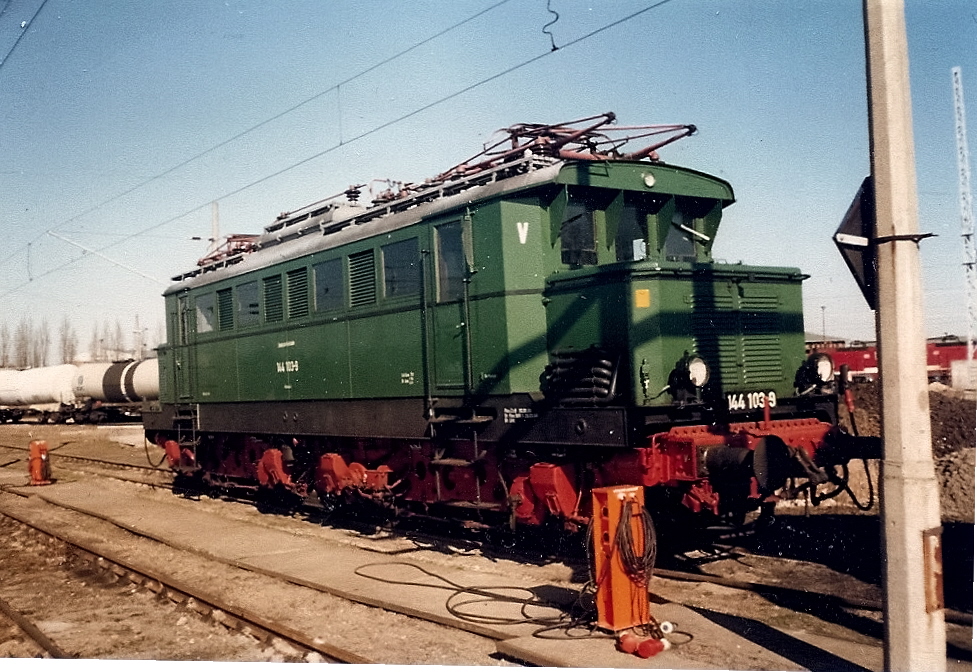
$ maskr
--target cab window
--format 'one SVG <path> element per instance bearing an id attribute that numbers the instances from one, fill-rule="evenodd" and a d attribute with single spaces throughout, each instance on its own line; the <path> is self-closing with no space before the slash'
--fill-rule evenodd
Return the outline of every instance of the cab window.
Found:
<path id="1" fill-rule="evenodd" d="M 564 264 L 578 266 L 597 265 L 597 255 L 596 230 L 594 216 L 594 211 L 585 200 L 571 198 L 567 203 L 560 228 L 561 250 L 561 259 Z"/>
<path id="2" fill-rule="evenodd" d="M 695 220 L 683 212 L 677 210 L 674 214 L 664 244 L 664 255 L 666 260 L 673 261 L 695 261 L 695 246 L 690 231 Z"/>
<path id="3" fill-rule="evenodd" d="M 615 244 L 617 261 L 640 261 L 646 259 L 648 255 L 647 241 L 648 237 L 648 215 L 658 210 L 659 205 L 646 198 L 641 198 L 635 195 L 627 194 L 624 198 L 624 202 L 620 211 Z"/>
<path id="4" fill-rule="evenodd" d="M 459 221 L 436 227 L 437 246 L 438 302 L 445 302 L 454 301 L 463 298 L 464 292 L 465 266 L 462 225 Z"/>
<path id="5" fill-rule="evenodd" d="M 215 327 L 216 316 L 215 303 L 215 297 L 213 293 L 206 294 L 197 296 L 195 300 L 196 326 L 196 333 L 205 333 L 213 331 Z"/>

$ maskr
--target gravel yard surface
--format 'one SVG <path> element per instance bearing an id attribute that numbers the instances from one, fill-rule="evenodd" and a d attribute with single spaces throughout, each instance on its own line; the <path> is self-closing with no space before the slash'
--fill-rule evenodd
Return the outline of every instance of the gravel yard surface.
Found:
<path id="1" fill-rule="evenodd" d="M 76 537 L 132 564 L 165 569 L 169 576 L 291 627 L 313 632 L 322 641 L 347 649 L 378 663 L 461 665 L 496 664 L 493 641 L 390 612 L 358 604 L 181 551 L 132 534 L 102 520 L 57 508 L 32 497 L 26 504 L 34 516 L 72 531 Z M 16 582 L 23 592 L 22 603 L 30 604 L 32 590 L 50 596 L 51 608 L 62 616 L 43 616 L 43 620 L 69 625 L 56 625 L 57 633 L 42 627 L 55 641 L 62 630 L 72 637 L 64 647 L 82 657 L 184 660 L 243 661 L 279 661 L 302 660 L 302 656 L 288 647 L 276 649 L 205 620 L 206 631 L 201 631 L 201 618 L 146 591 L 108 586 L 73 564 L 70 555 L 57 544 L 46 550 L 44 541 L 6 543 L 0 552 L 0 561 L 4 568 L 1 595 Z M 87 621 L 116 636 L 93 636 L 78 628 L 78 614 L 89 614 Z M 58 571 L 44 573 L 45 582 L 34 584 L 31 568 L 36 563 Z M 15 541 L 26 534 L 8 522 L 0 531 L 1 536 Z M 144 487 L 115 483 L 101 486 L 138 489 L 145 496 Z M 135 621 L 151 615 L 158 622 L 134 626 Z M 131 594 L 138 604 L 119 603 Z M 183 626 L 192 636 L 179 637 Z M 15 495 L 0 494 L 0 502 Z M 145 602 L 147 612 L 137 610 Z M 67 593 L 72 602 L 60 599 Z M 148 633 L 159 633 L 157 640 Z"/>
<path id="2" fill-rule="evenodd" d="M 131 584 L 112 582 L 81 564 L 65 549 L 0 518 L 0 595 L 26 614 L 59 645 L 82 657 L 173 660 L 270 661 L 303 660 L 302 654 L 239 634 Z M 199 583 L 246 606 L 263 609 L 286 624 L 315 627 L 321 639 L 383 664 L 500 665 L 492 640 L 344 600 L 167 547 L 124 531 L 110 523 L 2 492 L 0 502 L 8 500 L 132 561 L 164 566 L 179 580 Z M 171 492 L 119 481 L 57 460 L 59 451 L 138 464 L 149 464 L 138 428 L 7 425 L 0 427 L 0 465 L 18 458 L 18 453 L 1 446 L 24 446 L 34 437 L 48 440 L 56 479 L 92 481 L 94 487 L 131 488 L 134 496 L 168 502 L 179 501 L 196 511 L 386 554 L 392 559 L 424 562 L 427 566 L 471 569 L 497 577 L 500 586 L 511 576 L 568 591 L 576 591 L 587 578 L 586 564 L 577 558 L 531 562 L 500 549 L 483 548 L 462 539 L 445 540 L 409 531 L 360 526 L 355 530 L 308 520 L 300 515 L 270 514 L 246 503 L 203 497 L 193 501 L 179 499 Z M 878 515 L 858 513 L 851 505 L 807 507 L 799 503 L 782 505 L 772 527 L 735 542 L 757 554 L 702 552 L 697 563 L 704 572 L 725 577 L 869 599 L 879 599 Z M 655 577 L 651 589 L 656 598 L 686 604 L 711 617 L 748 630 L 759 626 L 805 632 L 866 644 L 878 644 L 882 626 L 878 612 L 840 608 L 829 601 L 756 594 L 715 585 L 690 583 Z M 973 541 L 958 554 L 956 538 L 973 529 L 974 424 L 975 401 L 937 388 L 930 390 L 937 474 L 941 487 L 949 591 L 973 584 Z M 856 425 L 863 435 L 878 431 L 877 405 L 870 385 L 857 389 Z M 0 657 L 33 657 L 39 651 L 0 619 Z M 695 640 L 686 646 L 690 657 L 724 666 L 725 652 L 710 652 L 710 642 Z M 954 651 L 969 658 L 972 629 L 950 626 L 949 638 Z M 860 465 L 852 465 L 852 486 L 859 498 L 868 498 L 867 485 Z M 25 459 L 0 470 L 10 480 L 19 471 L 27 481 Z M 947 597 L 952 607 L 972 610 L 972 601 Z M 751 669 L 750 660 L 739 661 L 728 669 Z M 159 450 L 150 446 L 148 460 L 158 461 Z"/>

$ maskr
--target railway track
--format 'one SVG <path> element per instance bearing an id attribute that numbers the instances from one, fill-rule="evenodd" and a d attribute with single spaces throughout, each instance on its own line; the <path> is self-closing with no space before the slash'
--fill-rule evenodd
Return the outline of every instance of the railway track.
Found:
<path id="1" fill-rule="evenodd" d="M 45 542 L 63 545 L 76 568 L 81 565 L 91 573 L 110 583 L 124 582 L 164 600 L 168 600 L 203 618 L 250 637 L 275 648 L 297 652 L 298 657 L 305 658 L 309 652 L 315 652 L 322 662 L 368 664 L 371 660 L 361 655 L 315 639 L 287 625 L 271 620 L 252 609 L 235 604 L 219 595 L 206 591 L 175 578 L 159 568 L 105 556 L 104 550 L 91 548 L 85 544 L 69 540 L 56 530 L 1 513 L 1 517 L 33 535 L 44 537 Z M 26 617 L 0 598 L 0 610 L 53 658 L 75 657 L 65 651 Z"/>
<path id="2" fill-rule="evenodd" d="M 499 664 L 488 657 L 495 654 L 495 642 L 473 634 L 391 613 L 376 614 L 377 609 L 347 602 L 326 593 L 319 593 L 309 586 L 285 585 L 282 577 L 239 568 L 187 552 L 144 538 L 122 543 L 123 551 L 137 545 L 159 548 L 140 551 L 143 561 L 108 551 L 97 537 L 92 545 L 72 537 L 71 531 L 90 527 L 102 529 L 96 536 L 126 535 L 130 534 L 104 519 L 87 516 L 79 511 L 64 509 L 55 515 L 71 519 L 71 523 L 46 524 L 23 516 L 12 516 L 5 510 L 0 519 L 47 540 L 45 544 L 64 545 L 71 560 L 83 573 L 101 577 L 97 582 L 114 584 L 122 582 L 163 601 L 170 602 L 200 618 L 247 635 L 265 648 L 270 647 L 286 652 L 287 660 L 305 660 L 313 653 L 316 661 L 363 664 L 403 661 L 398 649 L 384 650 L 376 659 L 361 646 L 348 646 L 332 643 L 329 636 L 292 619 L 290 623 L 265 608 L 264 604 L 228 594 L 224 587 L 251 581 L 257 584 L 254 594 L 271 594 L 281 610 L 286 603 L 300 603 L 317 625 L 328 624 L 333 614 L 339 614 L 343 624 L 355 622 L 351 612 L 361 620 L 360 638 L 376 638 L 372 625 L 377 628 L 422 629 L 420 641 L 459 640 L 472 652 L 468 658 L 443 660 L 448 664 Z M 217 576 L 224 578 L 202 588 L 200 576 Z M 437 652 L 414 662 L 442 663 Z M 485 640 L 481 646 L 471 646 L 472 640 Z M 311 608 L 317 599 L 325 602 L 321 607 Z M 197 572 L 197 563 L 206 568 Z M 399 639 L 412 639 L 404 634 Z"/>
<path id="3" fill-rule="evenodd" d="M 675 582 L 719 585 L 786 602 L 795 601 L 828 603 L 853 611 L 877 611 L 882 607 L 878 602 L 818 591 L 814 584 L 779 585 L 762 581 L 711 575 L 707 572 L 683 571 L 664 567 L 656 572 L 659 577 Z M 418 548 L 424 548 L 443 553 L 455 552 L 467 556 L 505 557 L 520 561 L 519 553 L 514 549 L 507 547 L 502 548 L 470 537 L 464 540 L 412 530 L 408 532 L 394 530 L 392 534 L 406 534 Z M 215 613 L 217 618 L 232 624 L 239 622 L 245 629 L 271 634 L 272 629 L 250 621 L 231 606 L 211 602 L 205 598 L 194 598 L 190 604 L 197 604 L 201 613 Z M 134 466 L 109 460 L 64 455 L 54 452 L 58 459 L 68 457 L 75 463 L 92 465 L 99 476 L 105 476 L 103 472 L 119 468 L 129 471 Z M 139 581 L 150 590 L 162 595 L 172 595 L 183 601 L 191 598 L 190 591 L 182 591 L 178 585 L 164 588 L 163 583 L 151 573 L 146 573 L 146 578 Z M 951 611 L 947 613 L 947 621 L 965 626 L 972 632 L 972 614 Z M 758 557 L 741 548 L 727 547 L 722 551 L 747 563 Z M 123 575 L 134 570 L 122 563 L 109 571 Z M 278 517 L 256 516 L 259 520 L 268 520 L 268 526 L 278 526 L 282 520 Z M 562 558 L 568 564 L 583 565 L 583 557 Z M 135 467 L 140 471 L 158 473 L 167 471 L 149 467 Z M 675 591 L 670 589 L 668 600 L 682 602 L 681 598 L 675 598 Z M 300 520 L 285 519 L 295 525 L 307 525 Z M 238 510 L 242 512 L 254 512 L 249 506 Z M 17 450 L 15 446 L 0 446 Z M 320 529 L 315 525 L 310 530 Z M 521 558 L 531 563 L 531 559 Z"/>
<path id="4" fill-rule="evenodd" d="M 710 583 L 762 594 L 772 594 L 831 602 L 842 607 L 881 612 L 883 607 L 881 601 L 822 592 L 813 586 L 788 586 L 760 581 L 736 579 L 699 572 L 683 571 L 672 566 L 656 568 L 656 576 L 686 582 Z M 134 471 L 164 477 L 161 483 L 155 484 L 140 480 L 131 481 L 153 487 L 171 487 L 173 482 L 172 470 L 151 466 L 136 465 L 116 461 L 61 453 L 57 453 L 57 459 L 77 464 L 86 464 L 108 470 Z M 538 557 L 521 553 L 513 546 L 499 544 L 486 538 L 479 539 L 478 534 L 466 529 L 468 535 L 463 541 L 468 553 L 487 549 L 493 556 L 505 556 L 523 562 L 538 562 Z M 418 544 L 426 544 L 430 547 L 458 553 L 459 541 L 457 537 L 434 534 L 421 527 L 415 526 L 407 528 Z M 947 622 L 973 627 L 973 614 L 949 609 L 945 612 Z M 549 556 L 546 560 L 558 562 L 581 563 L 585 559 L 580 555 Z M 748 559 L 753 555 L 748 549 L 726 546 L 721 552 Z M 309 508 L 303 511 L 312 521 L 322 523 L 325 517 L 319 510 Z M 225 492 L 220 497 L 229 501 L 252 503 L 247 497 L 237 497 Z M 23 447 L 0 444 L 0 448 L 28 452 Z M 354 520 L 345 521 L 333 515 L 328 517 L 334 522 L 352 524 Z M 121 478 L 113 473 L 113 478 Z M 204 492 L 189 493 L 198 495 Z"/>
<path id="5" fill-rule="evenodd" d="M 66 442 L 49 448 L 49 455 L 57 457 L 59 461 L 63 460 L 68 462 L 94 465 L 116 470 L 133 471 L 157 474 L 172 475 L 172 470 L 150 465 L 140 465 L 92 457 L 67 454 L 57 451 L 71 442 Z M 27 454 L 30 448 L 6 444 L 0 444 L 0 448 Z M 0 466 L 8 466 L 13 463 L 5 460 L 0 460 Z"/>
<path id="6" fill-rule="evenodd" d="M 41 650 L 40 657 L 59 659 L 65 659 L 71 657 L 38 628 L 32 621 L 2 598 L 0 598 L 0 613 L 32 643 Z"/>

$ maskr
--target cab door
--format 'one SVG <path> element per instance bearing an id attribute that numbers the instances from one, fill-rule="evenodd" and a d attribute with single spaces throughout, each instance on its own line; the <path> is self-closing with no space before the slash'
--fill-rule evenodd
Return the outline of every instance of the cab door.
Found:
<path id="1" fill-rule="evenodd" d="M 434 254 L 430 256 L 433 268 L 430 299 L 433 306 L 432 312 L 434 389 L 443 394 L 463 394 L 466 390 L 466 372 L 470 370 L 470 327 L 466 318 L 467 304 L 468 254 L 466 254 L 466 229 L 469 223 L 461 218 L 433 226 L 433 246 Z"/>
<path id="2" fill-rule="evenodd" d="M 185 293 L 177 297 L 176 332 L 176 343 L 174 348 L 175 380 L 176 396 L 178 401 L 190 400 L 193 395 L 193 348 L 190 343 L 190 335 L 192 331 L 192 305 L 189 295 Z"/>

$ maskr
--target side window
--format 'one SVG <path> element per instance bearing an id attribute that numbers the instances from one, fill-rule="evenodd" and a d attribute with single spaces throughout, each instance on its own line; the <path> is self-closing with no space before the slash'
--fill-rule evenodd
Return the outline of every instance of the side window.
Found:
<path id="1" fill-rule="evenodd" d="M 237 323 L 239 327 L 243 327 L 253 325 L 259 323 L 259 303 L 258 284 L 256 280 L 236 286 L 236 313 Z"/>
<path id="2" fill-rule="evenodd" d="M 196 333 L 205 333 L 213 331 L 215 327 L 216 318 L 215 303 L 215 295 L 211 293 L 197 296 L 195 300 L 196 326 Z"/>
<path id="3" fill-rule="evenodd" d="M 664 257 L 670 261 L 695 261 L 695 247 L 691 235 L 687 229 L 691 228 L 692 218 L 678 210 L 673 214 L 672 223 L 664 243 Z"/>
<path id="4" fill-rule="evenodd" d="M 437 300 L 442 303 L 461 299 L 464 294 L 465 265 L 462 226 L 459 221 L 436 227 L 437 251 L 437 283 L 438 291 Z"/>
<path id="5" fill-rule="evenodd" d="M 649 204 L 635 198 L 631 198 L 626 195 L 620 214 L 618 225 L 616 241 L 616 253 L 617 261 L 641 261 L 648 257 L 647 247 Z"/>
<path id="6" fill-rule="evenodd" d="M 316 311 L 328 311 L 340 309 L 343 305 L 343 279 L 341 263 L 341 259 L 333 259 L 313 266 L 315 296 L 314 297 Z"/>
<path id="7" fill-rule="evenodd" d="M 190 341 L 189 337 L 190 331 L 190 314 L 191 310 L 189 298 L 186 294 L 181 294 L 177 300 L 177 345 L 187 345 Z"/>
<path id="8" fill-rule="evenodd" d="M 420 261 L 417 238 L 413 238 L 408 240 L 389 244 L 381 247 L 384 282 L 384 296 L 389 298 L 416 295 L 420 293 Z"/>

